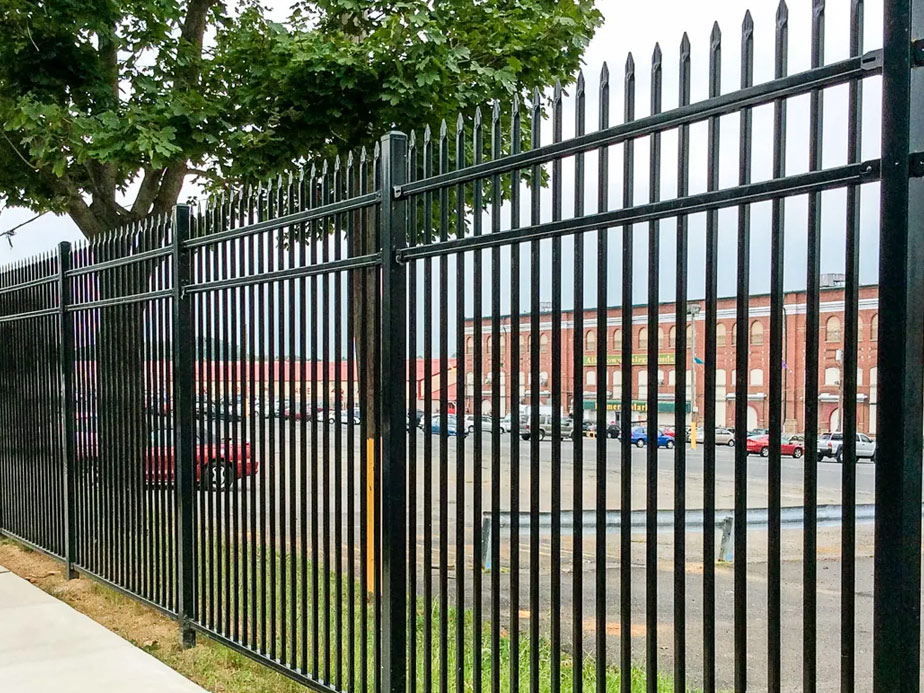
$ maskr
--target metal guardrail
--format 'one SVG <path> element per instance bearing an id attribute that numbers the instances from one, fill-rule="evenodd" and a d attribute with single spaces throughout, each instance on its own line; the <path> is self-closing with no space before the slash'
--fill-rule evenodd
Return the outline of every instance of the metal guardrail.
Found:
<path id="1" fill-rule="evenodd" d="M 721 509 L 715 511 L 715 531 L 722 530 L 722 539 L 719 554 L 719 561 L 733 562 L 734 509 Z M 487 512 L 482 515 L 482 568 L 489 573 L 492 569 L 491 553 L 496 532 L 492 531 L 492 514 Z M 844 518 L 842 505 L 819 505 L 817 509 L 815 527 L 839 526 Z M 805 510 L 802 506 L 780 508 L 782 529 L 796 529 L 803 526 Z M 746 513 L 746 522 L 748 529 L 763 529 L 769 527 L 769 508 L 749 508 Z M 703 509 L 685 511 L 685 526 L 688 531 L 702 531 L 705 525 Z M 675 510 L 658 510 L 656 524 L 658 533 L 674 531 Z M 856 506 L 855 519 L 857 524 L 873 523 L 875 519 L 875 504 L 861 504 Z M 621 510 L 607 510 L 605 514 L 605 531 L 617 531 L 622 527 Z M 641 532 L 647 530 L 647 510 L 636 510 L 631 513 L 630 527 Z M 568 534 L 574 531 L 574 513 L 570 511 L 561 511 L 559 525 L 563 534 Z M 595 531 L 597 514 L 594 510 L 584 510 L 582 514 L 580 525 L 582 530 Z M 531 513 L 522 511 L 518 516 L 518 525 L 520 532 L 528 532 L 531 527 Z M 540 512 L 539 517 L 539 530 L 552 531 L 552 512 Z M 512 513 L 506 511 L 499 514 L 499 530 L 509 529 L 514 525 Z"/>

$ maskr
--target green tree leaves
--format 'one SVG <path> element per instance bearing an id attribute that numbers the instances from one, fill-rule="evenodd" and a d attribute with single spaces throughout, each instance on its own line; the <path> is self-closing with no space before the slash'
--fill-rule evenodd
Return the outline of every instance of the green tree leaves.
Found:
<path id="1" fill-rule="evenodd" d="M 288 22 L 271 22 L 257 0 L 0 0 L 0 202 L 41 211 L 69 212 L 87 236 L 110 226 L 170 209 L 190 168 L 207 171 L 214 184 L 267 178 L 310 158 L 344 152 L 371 142 L 390 126 L 406 130 L 474 114 L 475 106 L 570 79 L 601 17 L 590 0 L 437 0 L 325 0 L 294 2 Z M 132 183 L 141 182 L 135 203 L 124 207 L 115 201 Z"/>

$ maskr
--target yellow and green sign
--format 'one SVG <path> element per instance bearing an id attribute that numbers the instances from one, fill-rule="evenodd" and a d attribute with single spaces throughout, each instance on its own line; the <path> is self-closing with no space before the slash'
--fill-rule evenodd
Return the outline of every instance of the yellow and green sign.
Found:
<path id="1" fill-rule="evenodd" d="M 658 356 L 658 365 L 671 365 L 675 364 L 675 355 L 672 351 L 668 353 L 660 353 Z M 632 365 L 647 365 L 647 354 L 633 354 L 631 360 Z M 616 366 L 621 365 L 622 359 L 620 354 L 608 354 L 606 359 L 607 365 Z M 582 363 L 586 366 L 597 366 L 597 359 L 596 355 L 585 355 Z"/>
<path id="2" fill-rule="evenodd" d="M 631 410 L 637 412 L 647 412 L 647 400 L 631 400 Z M 673 401 L 658 401 L 658 412 L 673 412 L 675 409 Z M 621 401 L 609 399 L 606 403 L 606 411 L 621 411 Z M 583 410 L 596 410 L 596 401 L 591 399 L 584 399 L 583 404 Z M 690 402 L 686 402 L 685 410 L 688 414 L 691 411 Z"/>

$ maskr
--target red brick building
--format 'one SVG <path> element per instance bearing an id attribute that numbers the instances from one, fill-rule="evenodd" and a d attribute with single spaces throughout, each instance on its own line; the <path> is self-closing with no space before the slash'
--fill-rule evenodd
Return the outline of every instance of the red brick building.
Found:
<path id="1" fill-rule="evenodd" d="M 783 368 L 783 415 L 787 432 L 804 431 L 806 293 L 801 291 L 787 293 L 784 298 L 784 343 L 782 364 L 769 363 L 770 299 L 768 295 L 751 296 L 749 314 L 748 428 L 767 427 L 769 415 L 769 368 Z M 594 416 L 597 387 L 606 387 L 608 406 L 614 419 L 621 396 L 621 348 L 623 327 L 619 308 L 610 308 L 603 332 L 598 329 L 595 309 L 585 311 L 583 334 L 575 345 L 573 312 L 562 311 L 562 400 L 565 411 L 574 407 L 574 348 L 583 350 L 583 418 Z M 635 306 L 632 327 L 632 380 L 633 420 L 644 420 L 648 385 L 647 346 L 649 338 L 659 340 L 658 394 L 660 411 L 673 418 L 677 322 L 674 303 L 660 304 L 658 335 L 648 334 L 647 305 Z M 844 292 L 836 277 L 825 277 L 827 285 L 821 292 L 818 413 L 820 430 L 838 429 L 844 322 Z M 857 391 L 858 430 L 874 434 L 877 385 L 878 289 L 876 285 L 860 287 L 858 311 L 859 321 Z M 736 298 L 719 298 L 717 327 L 716 420 L 719 425 L 734 426 L 736 332 Z M 520 317 L 519 364 L 510 364 L 511 320 L 504 315 L 500 321 L 501 399 L 501 416 L 530 400 L 530 333 L 528 316 Z M 464 372 L 466 411 L 472 411 L 475 397 L 481 395 L 483 411 L 490 414 L 493 386 L 491 379 L 491 318 L 482 321 L 483 381 L 479 392 L 473 376 L 474 326 L 470 320 L 466 328 Z M 551 372 L 551 314 L 541 314 L 539 334 L 540 380 L 537 389 L 542 405 L 550 404 Z M 703 309 L 685 321 L 688 337 L 687 372 L 688 394 L 691 390 L 691 323 L 695 328 L 696 358 L 703 360 L 705 343 L 705 313 L 703 301 L 689 301 Z M 597 383 L 596 353 L 598 339 L 606 339 L 606 383 Z M 704 412 L 704 365 L 696 364 L 696 408 Z M 507 391 L 514 366 L 519 374 L 519 394 Z"/>

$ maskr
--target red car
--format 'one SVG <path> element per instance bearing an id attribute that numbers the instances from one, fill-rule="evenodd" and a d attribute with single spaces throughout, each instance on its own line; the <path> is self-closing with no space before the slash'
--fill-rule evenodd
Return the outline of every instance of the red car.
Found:
<path id="1" fill-rule="evenodd" d="M 227 440 L 222 442 L 217 434 L 197 426 L 196 433 L 195 456 L 196 482 L 202 487 L 219 490 L 232 488 L 240 478 L 255 475 L 259 464 L 251 457 L 251 447 L 249 443 L 240 444 Z M 172 483 L 175 478 L 175 468 L 172 425 L 164 423 L 152 431 L 145 461 L 145 481 L 149 483 Z M 97 435 L 93 427 L 78 428 L 77 443 L 78 456 L 91 461 L 96 459 Z"/>
<path id="2" fill-rule="evenodd" d="M 769 435 L 760 435 L 747 438 L 746 447 L 748 454 L 758 454 L 762 457 L 768 457 L 770 452 Z M 802 457 L 804 453 L 804 448 L 801 442 L 791 441 L 788 436 L 782 436 L 781 441 L 781 454 L 791 456 L 798 459 Z"/>

